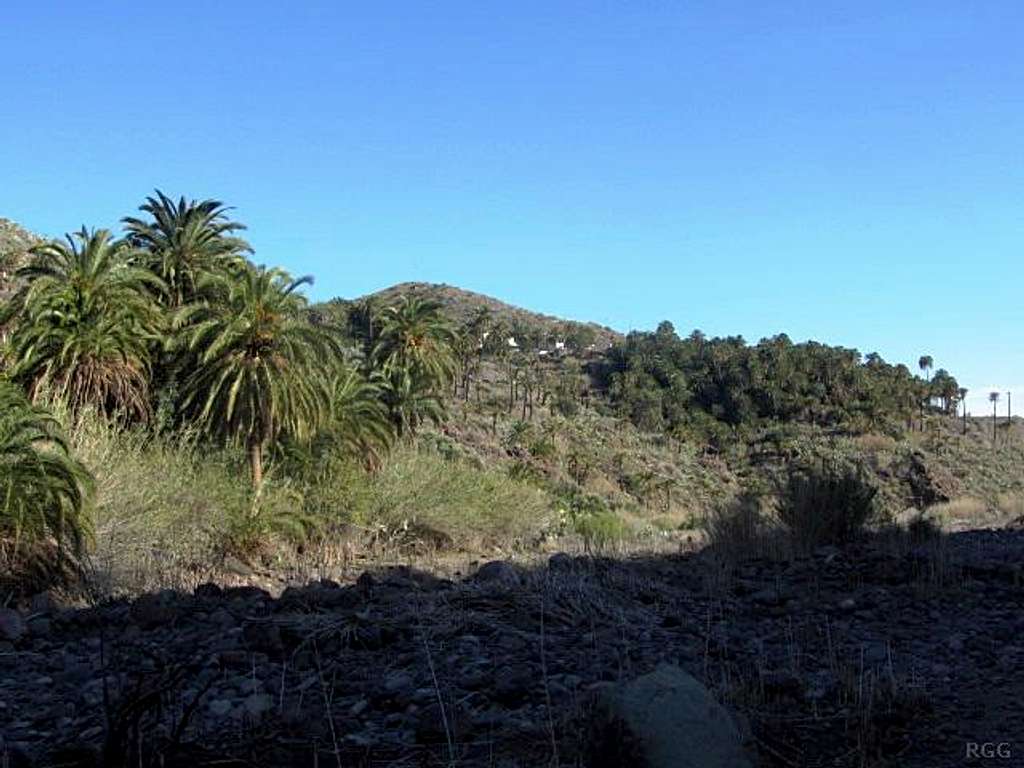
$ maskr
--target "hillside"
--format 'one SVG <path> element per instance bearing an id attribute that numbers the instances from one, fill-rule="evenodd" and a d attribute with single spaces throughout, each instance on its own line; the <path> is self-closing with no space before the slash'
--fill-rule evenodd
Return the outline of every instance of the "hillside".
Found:
<path id="1" fill-rule="evenodd" d="M 39 243 L 43 242 L 43 238 L 28 231 L 10 220 L 0 217 L 0 298 L 4 298 L 9 295 L 11 290 L 13 273 L 23 262 L 28 249 Z"/>
<path id="2" fill-rule="evenodd" d="M 356 300 L 372 299 L 384 305 L 392 303 L 402 295 L 413 296 L 438 302 L 444 307 L 446 313 L 459 325 L 468 322 L 481 307 L 487 308 L 496 320 L 501 322 L 508 328 L 526 327 L 540 329 L 542 336 L 558 337 L 567 335 L 580 329 L 589 329 L 596 349 L 601 350 L 623 339 L 623 335 L 607 327 L 595 323 L 564 319 L 514 306 L 493 297 L 445 284 L 406 282 L 389 287 Z"/>
<path id="3" fill-rule="evenodd" d="M 1017 646 L 992 643 L 1014 637 L 1024 537 L 1024 424 L 957 416 L 956 379 L 941 367 L 925 378 L 875 355 L 779 336 L 749 345 L 740 337 L 680 336 L 668 322 L 624 337 L 595 325 L 561 320 L 448 286 L 404 284 L 354 302 L 307 306 L 282 278 L 262 285 L 281 313 L 260 302 L 223 304 L 221 319 L 233 329 L 258 319 L 261 345 L 242 345 L 220 360 L 288 359 L 273 321 L 324 343 L 285 365 L 308 365 L 274 391 L 290 394 L 308 386 L 327 403 L 310 438 L 294 432 L 266 445 L 266 474 L 258 477 L 241 435 L 212 440 L 171 386 L 153 377 L 152 421 L 57 403 L 52 423 L 8 382 L 6 424 L 43 423 L 50 457 L 60 428 L 96 495 L 79 508 L 90 535 L 77 570 L 50 538 L 0 572 L 0 765 L 423 765 L 508 766 L 553 764 L 613 768 L 646 764 L 630 752 L 634 737 L 603 741 L 606 702 L 669 664 L 668 678 L 743 715 L 728 744 L 759 752 L 762 767 L 932 765 L 932 754 L 958 755 L 966 739 L 1020 728 Z M 119 303 L 98 301 L 54 330 L 78 332 L 121 317 Z M 18 261 L 32 236 L 5 224 L 7 258 Z M 42 328 L 54 312 L 19 316 L 13 335 Z M 58 307 L 90 281 L 53 280 Z M 194 293 L 199 310 L 246 294 Z M 435 299 L 444 310 L 413 302 L 379 313 L 403 295 Z M 45 467 L 23 450 L 22 472 Z M 188 356 L 179 369 L 199 371 L 204 363 Z M 129 296 L 154 300 L 141 284 Z"/>

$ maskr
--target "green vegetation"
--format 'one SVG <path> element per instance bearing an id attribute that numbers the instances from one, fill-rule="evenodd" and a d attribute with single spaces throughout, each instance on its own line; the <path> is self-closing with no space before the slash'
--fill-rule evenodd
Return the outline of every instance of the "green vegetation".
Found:
<path id="1" fill-rule="evenodd" d="M 1024 451 L 1011 423 L 996 445 L 978 421 L 956 418 L 966 391 L 927 355 L 919 363 L 924 379 L 873 354 L 775 336 L 750 346 L 740 338 L 679 337 L 670 323 L 624 337 L 606 328 L 533 314 L 453 287 L 409 284 L 358 300 L 309 305 L 301 290 L 312 281 L 252 263 L 243 230 L 220 201 L 173 200 L 158 191 L 124 222 L 124 236 L 84 229 L 61 242 L 43 242 L 0 221 L 2 403 L 6 451 L 0 546 L 10 562 L 16 552 L 74 553 L 87 546 L 109 579 L 134 588 L 174 583 L 214 568 L 228 556 L 277 558 L 354 535 L 364 547 L 464 549 L 531 547 L 554 538 L 571 537 L 591 552 L 635 542 L 676 545 L 701 530 L 710 541 L 761 541 L 782 534 L 803 547 L 848 540 L 880 516 L 974 497 L 988 511 L 1019 508 Z M 833 468 L 794 475 L 793 467 Z"/>
<path id="2" fill-rule="evenodd" d="M 82 465 L 70 456 L 66 439 L 56 419 L 44 409 L 33 406 L 20 389 L 6 382 L 0 382 L 0 515 L 0 565 L 11 571 L 32 559 L 40 542 L 49 541 L 55 543 L 58 559 L 63 558 L 66 548 L 75 556 L 80 553 L 90 528 L 87 509 L 92 489 L 90 478 Z"/>
<path id="3" fill-rule="evenodd" d="M 890 365 L 873 353 L 862 360 L 858 351 L 811 342 L 795 344 L 782 334 L 750 346 L 740 337 L 708 339 L 697 331 L 682 340 L 669 322 L 663 322 L 654 333 L 632 332 L 621 346 L 614 347 L 600 369 L 600 377 L 618 411 L 643 429 L 706 437 L 719 446 L 768 423 L 800 422 L 857 433 L 872 431 L 899 433 L 918 408 L 924 409 L 933 397 L 946 397 L 942 412 L 955 414 L 958 386 L 950 375 L 928 382 L 912 376 L 904 365 Z"/>

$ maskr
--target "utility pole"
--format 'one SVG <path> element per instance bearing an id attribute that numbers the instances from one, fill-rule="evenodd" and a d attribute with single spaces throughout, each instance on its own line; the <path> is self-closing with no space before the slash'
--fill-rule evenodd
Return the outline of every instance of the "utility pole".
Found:
<path id="1" fill-rule="evenodd" d="M 997 404 L 1000 397 L 1000 392 L 994 391 L 990 393 L 989 398 L 993 407 L 993 414 L 992 418 L 993 428 L 993 449 L 995 449 L 997 444 Z"/>

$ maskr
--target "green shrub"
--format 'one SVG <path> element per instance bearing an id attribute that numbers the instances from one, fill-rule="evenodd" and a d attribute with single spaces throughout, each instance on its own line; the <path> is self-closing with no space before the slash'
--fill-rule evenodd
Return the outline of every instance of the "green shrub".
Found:
<path id="1" fill-rule="evenodd" d="M 87 513 L 92 491 L 92 479 L 82 464 L 72 456 L 59 422 L 46 410 L 33 406 L 20 388 L 7 382 L 0 382 L 0 572 L 14 573 L 24 567 L 35 568 L 38 564 L 29 562 L 41 554 L 48 559 L 51 548 L 59 562 L 53 564 L 61 570 L 64 555 L 77 556 L 88 538 L 90 523 Z"/>
<path id="2" fill-rule="evenodd" d="M 450 461 L 434 453 L 406 447 L 396 450 L 379 473 L 365 476 L 362 481 L 368 484 L 368 492 L 353 499 L 359 503 L 352 511 L 354 521 L 402 542 L 422 541 L 470 548 L 486 545 L 516 546 L 537 538 L 549 527 L 553 516 L 549 497 L 538 489 L 495 470 L 481 470 L 464 461 Z"/>
<path id="3" fill-rule="evenodd" d="M 96 478 L 96 492 L 92 518 L 95 531 L 95 545 L 90 554 L 97 588 L 101 593 L 130 593 L 167 587 L 188 588 L 196 581 L 208 577 L 226 552 L 254 551 L 256 532 L 281 531 L 289 527 L 280 518 L 280 510 L 304 511 L 292 504 L 295 492 L 279 479 L 272 467 L 256 507 L 242 450 L 228 449 L 205 450 L 186 437 L 156 436 L 142 429 L 120 429 L 87 412 L 80 418 L 72 434 L 72 447 Z"/>
<path id="4" fill-rule="evenodd" d="M 574 531 L 583 538 L 585 551 L 600 551 L 623 541 L 628 536 L 629 530 L 628 525 L 612 510 L 603 510 L 590 514 L 579 515 L 574 522 Z"/>
<path id="5" fill-rule="evenodd" d="M 788 530 L 795 544 L 804 549 L 808 549 L 827 544 L 840 544 L 852 541 L 861 536 L 868 524 L 873 521 L 877 513 L 876 498 L 878 491 L 861 472 L 849 469 L 841 472 L 816 470 L 793 470 L 780 494 L 778 510 L 778 518 Z"/>

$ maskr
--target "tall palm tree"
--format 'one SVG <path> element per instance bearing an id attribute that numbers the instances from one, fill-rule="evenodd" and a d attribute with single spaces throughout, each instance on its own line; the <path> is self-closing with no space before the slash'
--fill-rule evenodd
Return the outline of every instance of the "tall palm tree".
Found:
<path id="1" fill-rule="evenodd" d="M 152 292 L 163 290 L 163 282 L 147 270 L 134 265 L 134 253 L 125 243 L 112 240 L 109 230 L 88 231 L 84 228 L 62 242 L 56 241 L 32 249 L 32 260 L 17 272 L 24 284 L 0 315 L 0 324 L 15 320 L 9 351 L 12 378 L 24 382 L 33 396 L 45 390 L 67 401 L 74 414 L 90 404 L 107 413 L 116 412 L 143 417 L 149 412 L 148 381 L 152 345 L 161 339 L 164 318 L 152 298 Z"/>
<path id="2" fill-rule="evenodd" d="M 59 559 L 68 545 L 76 553 L 80 551 L 89 531 L 87 507 L 92 490 L 92 481 L 82 464 L 72 458 L 56 419 L 43 409 L 33 406 L 20 388 L 9 382 L 0 382 L 0 554 L 4 555 L 0 560 L 18 560 L 28 546 L 43 540 L 53 540 L 57 545 Z"/>
<path id="3" fill-rule="evenodd" d="M 176 202 L 157 189 L 138 210 L 150 214 L 148 219 L 127 217 L 122 220 L 130 242 L 144 254 L 146 263 L 167 285 L 166 300 L 172 308 L 180 307 L 196 298 L 198 285 L 204 274 L 227 268 L 239 268 L 252 250 L 246 241 L 234 234 L 245 229 L 243 225 L 228 218 L 228 208 L 218 200 L 193 201 L 182 197 Z"/>
<path id="4" fill-rule="evenodd" d="M 963 414 L 963 426 L 962 433 L 966 435 L 967 425 L 967 410 L 966 397 L 968 393 L 968 389 L 964 387 L 960 387 L 958 390 L 959 398 L 961 403 Z"/>
<path id="5" fill-rule="evenodd" d="M 457 364 L 454 352 L 456 334 L 447 318 L 443 315 L 441 305 L 435 302 L 422 300 L 414 297 L 403 296 L 397 304 L 382 311 L 380 315 L 378 337 L 371 358 L 372 363 L 387 375 L 394 371 L 402 371 L 422 382 L 427 382 L 431 386 L 443 387 L 448 384 L 455 373 Z"/>
<path id="6" fill-rule="evenodd" d="M 924 374 L 929 385 L 931 380 L 930 373 L 933 363 L 933 358 L 929 355 L 924 355 L 919 358 L 918 364 L 920 369 Z M 925 408 L 930 399 L 930 386 L 925 388 L 925 391 L 920 400 L 920 408 L 921 430 L 924 431 L 924 426 Z"/>
<path id="7" fill-rule="evenodd" d="M 921 371 L 926 375 L 926 379 L 930 381 L 930 372 L 934 363 L 932 356 L 928 355 L 924 355 L 919 358 L 918 364 Z"/>
<path id="8" fill-rule="evenodd" d="M 1000 399 L 1000 393 L 996 391 L 992 391 L 989 395 L 989 399 L 993 407 L 993 443 L 995 447 L 997 435 L 997 405 Z"/>
<path id="9" fill-rule="evenodd" d="M 203 276 L 196 288 L 207 297 L 198 307 L 184 309 L 176 319 L 184 327 L 183 344 L 196 358 L 196 368 L 183 384 L 183 409 L 192 413 L 206 432 L 241 441 L 246 445 L 254 487 L 262 485 L 264 451 L 282 432 L 304 441 L 328 418 L 330 411 L 330 387 L 335 363 L 342 353 L 333 336 L 326 329 L 309 323 L 305 315 L 306 301 L 296 290 L 312 278 L 292 279 L 284 270 L 250 266 L 236 277 L 213 273 Z"/>

